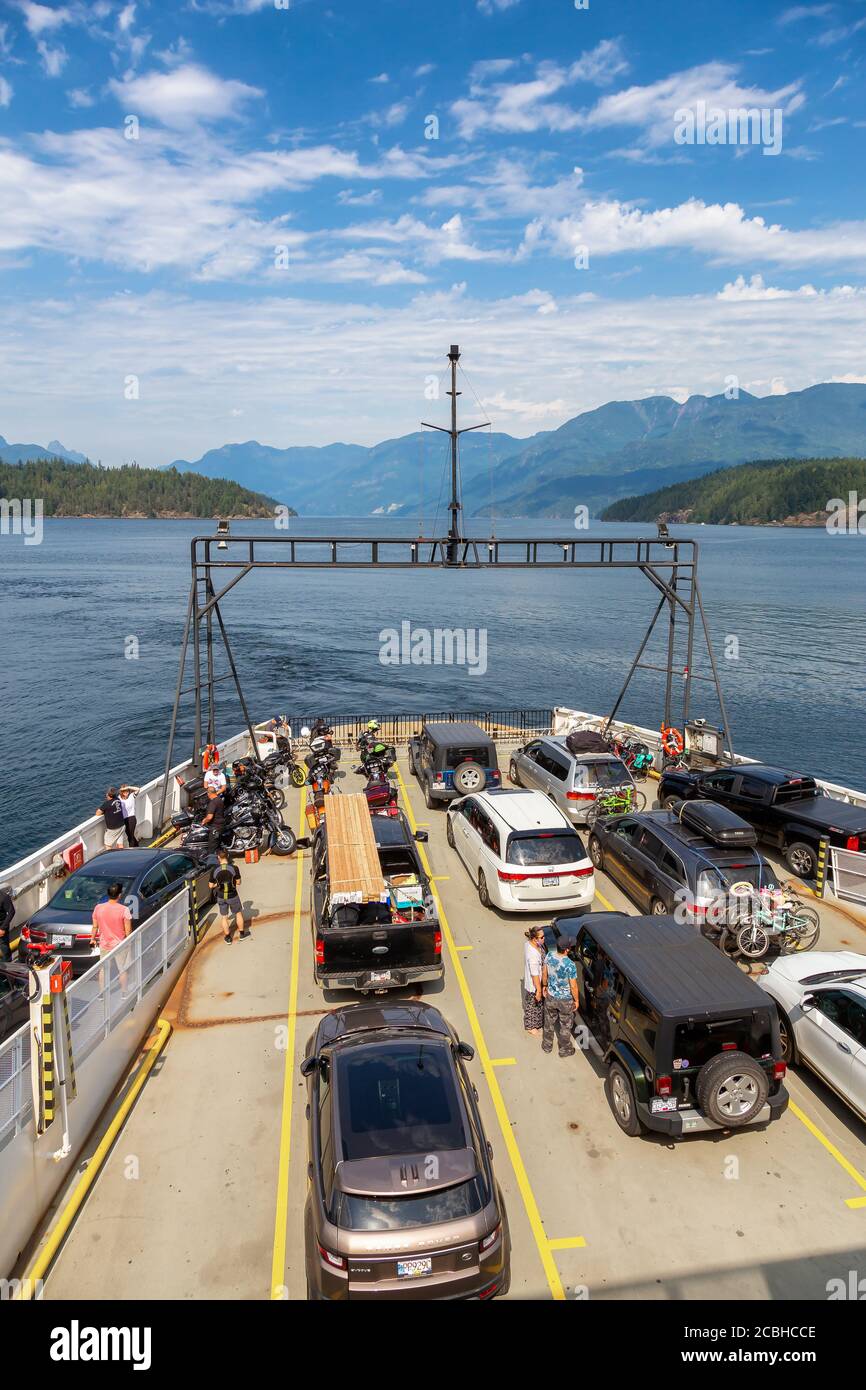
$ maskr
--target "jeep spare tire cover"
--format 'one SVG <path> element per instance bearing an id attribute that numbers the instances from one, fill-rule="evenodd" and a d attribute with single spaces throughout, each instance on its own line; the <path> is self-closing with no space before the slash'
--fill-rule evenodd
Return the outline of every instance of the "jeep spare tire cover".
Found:
<path id="1" fill-rule="evenodd" d="M 454 787 L 463 794 L 469 794 L 483 789 L 485 782 L 485 773 L 481 765 L 473 761 L 463 761 L 455 770 L 453 780 Z"/>
<path id="2" fill-rule="evenodd" d="M 696 1087 L 698 1101 L 705 1114 L 716 1123 L 726 1128 L 741 1126 L 753 1121 L 766 1103 L 769 1091 L 769 1082 L 766 1072 L 756 1061 L 741 1051 L 727 1051 L 719 1054 L 706 1063 L 698 1075 Z"/>

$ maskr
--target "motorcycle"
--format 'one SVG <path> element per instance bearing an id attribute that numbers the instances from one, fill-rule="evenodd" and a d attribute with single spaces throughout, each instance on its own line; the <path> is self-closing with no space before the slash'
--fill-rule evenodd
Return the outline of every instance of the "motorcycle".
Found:
<path id="1" fill-rule="evenodd" d="M 396 760 L 396 750 L 393 745 L 386 745 L 379 740 L 364 747 L 360 754 L 360 764 L 356 771 L 368 777 L 375 776 L 385 776 Z"/>
<path id="2" fill-rule="evenodd" d="M 275 784 L 276 769 L 266 764 L 257 765 L 252 758 L 236 760 L 232 765 L 233 783 L 231 791 L 231 802 L 245 791 L 254 791 L 269 801 L 277 811 L 285 806 L 285 791 Z"/>
<path id="3" fill-rule="evenodd" d="M 384 773 L 377 775 L 370 775 L 364 789 L 364 793 L 371 814 L 384 813 L 391 815 L 398 815 L 398 797 L 397 790 Z"/>
<path id="4" fill-rule="evenodd" d="M 306 776 L 303 770 L 296 761 L 294 749 L 290 740 L 278 738 L 276 750 L 265 757 L 262 765 L 272 781 L 283 770 L 287 771 L 292 785 L 299 788 L 305 784 Z"/>
<path id="5" fill-rule="evenodd" d="M 270 851 L 276 855 L 284 856 L 292 854 L 297 846 L 297 839 L 292 829 L 283 822 L 277 810 L 268 799 L 255 789 L 250 788 L 235 795 L 226 812 L 223 828 L 217 833 L 210 824 L 204 824 L 202 813 L 194 817 L 188 812 L 173 816 L 172 823 L 176 829 L 182 830 L 181 848 L 196 858 L 206 862 L 214 857 L 219 849 L 225 849 L 232 855 L 244 854 L 248 850 Z"/>

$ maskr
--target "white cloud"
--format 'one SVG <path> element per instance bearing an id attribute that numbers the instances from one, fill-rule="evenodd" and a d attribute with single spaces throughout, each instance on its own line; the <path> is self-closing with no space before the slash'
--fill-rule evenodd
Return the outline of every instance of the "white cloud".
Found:
<path id="1" fill-rule="evenodd" d="M 92 107 L 95 103 L 95 99 L 88 89 L 80 88 L 68 90 L 67 95 L 69 105 L 75 109 L 82 109 Z"/>
<path id="2" fill-rule="evenodd" d="M 470 97 L 461 99 L 452 104 L 452 113 L 457 119 L 461 135 L 469 139 L 482 130 L 512 133 L 529 133 L 540 130 L 571 131 L 585 122 L 583 112 L 550 98 L 579 82 L 605 85 L 628 68 L 619 39 L 605 39 L 567 67 L 549 61 L 539 64 L 532 80 L 516 83 L 495 82 L 485 86 L 487 76 L 496 75 L 495 60 L 487 60 L 475 65 L 470 76 Z"/>
<path id="3" fill-rule="evenodd" d="M 481 13 L 489 16 L 512 8 L 520 2 L 520 0 L 477 0 L 478 9 Z"/>
<path id="4" fill-rule="evenodd" d="M 341 190 L 337 197 L 338 204 L 353 206 L 373 206 L 382 200 L 382 190 L 375 188 L 361 194 L 348 190 Z"/>
<path id="5" fill-rule="evenodd" d="M 515 397 L 511 397 L 503 390 L 481 399 L 481 404 L 494 415 L 516 415 L 529 424 L 554 417 L 561 422 L 567 415 L 567 406 L 565 401 L 561 399 L 544 402 L 534 402 Z"/>
<path id="6" fill-rule="evenodd" d="M 382 72 L 368 80 L 374 84 L 386 84 L 390 82 L 390 78 L 388 72 Z"/>
<path id="7" fill-rule="evenodd" d="M 200 65 L 188 63 L 169 72 L 154 71 L 121 81 L 113 81 L 109 84 L 113 93 L 128 112 L 152 117 L 165 125 L 175 127 L 189 126 L 201 122 L 238 117 L 247 103 L 262 96 L 262 90 L 232 79 L 223 79 Z"/>
<path id="8" fill-rule="evenodd" d="M 68 61 L 68 52 L 60 45 L 53 47 L 43 41 L 37 42 L 37 48 L 44 71 L 50 77 L 58 77 Z"/>
<path id="9" fill-rule="evenodd" d="M 12 99 L 13 90 L 10 84 L 4 77 L 0 76 L 0 108 L 8 107 Z"/>
<path id="10" fill-rule="evenodd" d="M 49 33 L 72 21 L 72 13 L 68 7 L 51 7 L 23 0 L 17 6 L 23 15 L 28 32 L 34 37 L 38 37 L 44 33 Z"/>
<path id="11" fill-rule="evenodd" d="M 778 23 L 783 26 L 806 19 L 816 19 L 824 17 L 831 13 L 834 5 L 828 3 L 815 5 L 799 5 L 788 8 L 778 17 Z"/>
<path id="12" fill-rule="evenodd" d="M 436 65 L 431 63 L 427 63 L 421 65 L 415 69 L 413 76 L 417 78 L 421 78 L 430 74 L 435 71 Z"/>

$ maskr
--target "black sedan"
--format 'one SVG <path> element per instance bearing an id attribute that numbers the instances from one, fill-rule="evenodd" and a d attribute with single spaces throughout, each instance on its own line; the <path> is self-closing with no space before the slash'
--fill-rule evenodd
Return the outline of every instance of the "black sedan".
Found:
<path id="1" fill-rule="evenodd" d="M 29 969 L 19 962 L 0 963 L 0 1042 L 4 1041 L 28 1022 L 30 1009 L 29 996 L 32 985 Z"/>
<path id="2" fill-rule="evenodd" d="M 24 960 L 34 960 L 46 954 L 57 954 L 73 963 L 73 975 L 83 974 L 98 958 L 98 950 L 91 942 L 92 914 L 97 903 L 107 900 L 109 886 L 113 883 L 121 884 L 120 901 L 130 908 L 134 930 L 153 916 L 188 883 L 195 880 L 198 906 L 210 901 L 211 894 L 208 884 L 212 870 L 178 849 L 129 848 L 102 852 L 66 877 L 48 903 L 36 911 L 22 928 L 19 955 Z"/>

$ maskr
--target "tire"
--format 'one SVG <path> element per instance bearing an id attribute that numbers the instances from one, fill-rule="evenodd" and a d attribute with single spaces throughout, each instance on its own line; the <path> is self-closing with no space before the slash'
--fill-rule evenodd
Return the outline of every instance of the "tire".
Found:
<path id="1" fill-rule="evenodd" d="M 638 1114 L 633 1082 L 624 1067 L 615 1061 L 610 1067 L 605 1087 L 609 1103 L 615 1119 L 621 1130 L 629 1137 L 637 1137 L 641 1132 L 642 1126 Z"/>
<path id="2" fill-rule="evenodd" d="M 407 760 L 409 772 L 414 775 L 416 770 L 413 749 L 411 744 L 409 744 L 407 752 Z"/>
<path id="3" fill-rule="evenodd" d="M 796 928 L 790 934 L 792 941 L 791 948 L 795 953 L 811 949 L 816 945 L 820 934 L 820 919 L 817 910 L 809 906 L 804 905 L 796 909 L 792 916 L 792 928 Z"/>
<path id="4" fill-rule="evenodd" d="M 446 814 L 446 839 L 450 848 L 455 849 L 455 841 L 452 824 L 450 816 Z"/>
<path id="5" fill-rule="evenodd" d="M 660 916 L 669 914 L 666 904 L 661 900 L 657 898 L 654 898 L 651 903 L 651 915 L 656 915 Z"/>
<path id="6" fill-rule="evenodd" d="M 492 905 L 486 880 L 483 870 L 479 870 L 478 882 L 477 886 L 480 901 L 483 907 L 490 909 Z"/>
<path id="7" fill-rule="evenodd" d="M 293 786 L 300 788 L 304 786 L 306 782 L 306 776 L 303 769 L 298 764 L 293 764 L 291 768 L 290 779 Z"/>
<path id="8" fill-rule="evenodd" d="M 484 770 L 478 763 L 468 760 L 458 765 L 454 772 L 453 783 L 456 790 L 462 795 L 467 795 L 483 790 L 486 782 L 486 775 Z"/>
<path id="9" fill-rule="evenodd" d="M 509 764 L 509 781 L 516 787 L 520 787 L 522 786 L 514 759 L 512 758 Z"/>
<path id="10" fill-rule="evenodd" d="M 782 1046 L 782 1059 L 789 1065 L 796 1064 L 798 1060 L 798 1054 L 793 1030 L 790 1019 L 777 1002 L 777 1008 L 779 1019 L 780 1038 Z"/>
<path id="11" fill-rule="evenodd" d="M 698 1075 L 696 1086 L 697 1097 L 701 1108 L 712 1121 L 724 1128 L 738 1128 L 750 1123 L 765 1105 L 769 1091 L 769 1083 L 765 1072 L 752 1058 L 740 1051 L 721 1052 L 705 1064 Z"/>
<path id="12" fill-rule="evenodd" d="M 598 838 L 595 834 L 591 834 L 588 841 L 588 854 L 594 866 L 597 870 L 602 871 L 604 867 L 604 853 L 600 842 Z"/>
<path id="13" fill-rule="evenodd" d="M 756 923 L 742 927 L 736 934 L 737 949 L 740 955 L 749 960 L 760 960 L 767 954 L 770 944 L 770 934 L 766 929 Z"/>
<path id="14" fill-rule="evenodd" d="M 436 806 L 436 802 L 432 795 L 432 792 L 429 780 L 424 782 L 424 792 L 425 804 L 428 810 L 433 810 Z"/>
<path id="15" fill-rule="evenodd" d="M 667 795 L 658 799 L 658 804 L 662 810 L 670 810 L 683 799 L 674 795 Z"/>
<path id="16" fill-rule="evenodd" d="M 270 792 L 270 799 L 272 804 L 277 811 L 282 810 L 285 806 L 285 792 L 280 788 L 273 788 Z"/>
<path id="17" fill-rule="evenodd" d="M 785 860 L 788 866 L 798 877 L 808 879 L 816 877 L 817 868 L 817 854 L 811 847 L 803 842 L 793 842 L 784 849 Z"/>
<path id="18" fill-rule="evenodd" d="M 271 844 L 272 853 L 279 856 L 287 856 L 294 853 L 297 845 L 297 839 L 290 827 L 282 827 L 273 833 Z"/>

